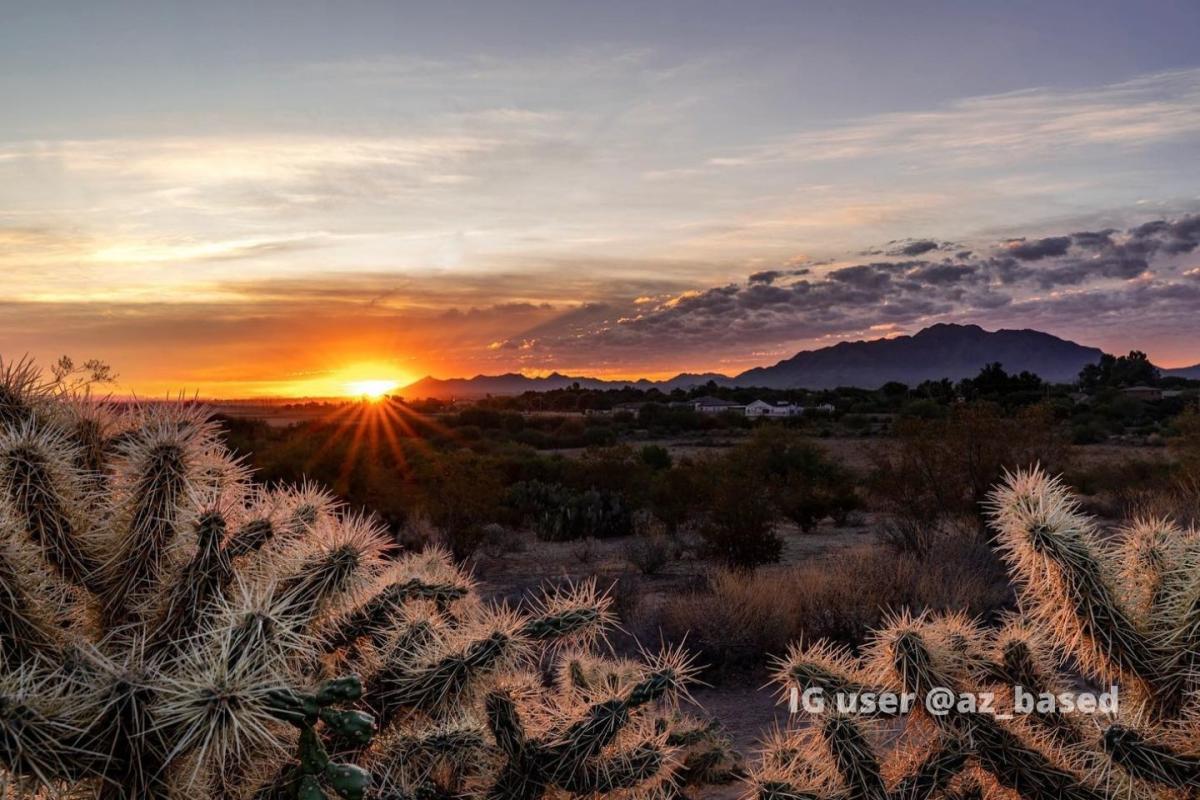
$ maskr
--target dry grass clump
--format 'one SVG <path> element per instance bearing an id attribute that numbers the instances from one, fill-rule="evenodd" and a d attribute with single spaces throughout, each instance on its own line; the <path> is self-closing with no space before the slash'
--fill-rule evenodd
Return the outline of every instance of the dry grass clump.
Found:
<path id="1" fill-rule="evenodd" d="M 791 640 L 824 638 L 852 645 L 861 644 L 871 629 L 879 625 L 889 609 L 967 610 L 973 614 L 990 614 L 1010 601 L 1010 592 L 999 563 L 985 545 L 958 540 L 948 542 L 936 558 L 925 558 L 875 545 L 855 547 L 818 560 L 787 568 L 714 572 L 706 589 L 668 598 L 661 609 L 661 625 L 667 638 L 676 640 L 686 635 L 690 645 L 716 666 L 750 666 L 764 661 L 769 653 L 781 652 Z"/>

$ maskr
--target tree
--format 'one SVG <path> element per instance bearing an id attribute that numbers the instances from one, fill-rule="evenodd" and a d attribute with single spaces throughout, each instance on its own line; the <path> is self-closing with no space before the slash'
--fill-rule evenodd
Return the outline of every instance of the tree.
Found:
<path id="1" fill-rule="evenodd" d="M 1149 360 L 1147 355 L 1140 351 L 1132 351 L 1126 356 L 1114 356 L 1110 354 L 1103 354 L 1097 364 L 1086 365 L 1081 371 L 1079 377 L 1079 384 L 1085 391 L 1094 391 L 1138 385 L 1155 385 L 1161 380 L 1161 373 Z"/>
<path id="2" fill-rule="evenodd" d="M 1000 362 L 992 362 L 985 365 L 975 378 L 964 379 L 959 385 L 959 393 L 968 400 L 987 398 L 995 400 L 1005 400 L 1012 395 L 1020 393 L 1035 393 L 1043 389 L 1044 383 L 1040 377 L 1033 373 L 1025 371 L 1012 376 L 1004 370 Z"/>

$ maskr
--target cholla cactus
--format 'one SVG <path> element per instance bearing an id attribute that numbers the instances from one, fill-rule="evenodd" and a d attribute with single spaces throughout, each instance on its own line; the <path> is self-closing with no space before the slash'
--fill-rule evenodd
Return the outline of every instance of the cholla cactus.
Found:
<path id="1" fill-rule="evenodd" d="M 795 647 L 778 664 L 776 680 L 787 694 L 817 689 L 830 705 L 836 695 L 864 697 L 866 692 L 889 692 L 913 698 L 909 712 L 845 707 L 818 715 L 807 728 L 775 734 L 766 744 L 761 765 L 749 781 L 748 796 L 759 798 L 889 798 L 1023 797 L 1027 800 L 1196 797 L 1200 787 L 1200 536 L 1163 520 L 1137 520 L 1109 541 L 1083 513 L 1061 482 L 1036 469 L 1013 474 L 992 494 L 990 510 L 998 545 L 1017 587 L 1022 612 L 990 630 L 962 616 L 896 615 L 873 637 L 860 658 L 825 642 Z M 1072 713 L 1045 705 L 1013 715 L 1016 686 L 1028 696 L 1063 695 L 1082 686 L 1118 690 L 1118 709 L 1098 714 Z M 930 696 L 948 691 L 956 702 L 942 713 L 930 713 Z M 994 699 L 989 708 L 958 704 L 962 696 Z"/>
<path id="2" fill-rule="evenodd" d="M 683 723 L 662 723 L 692 673 L 686 660 L 674 652 L 637 667 L 634 683 L 601 697 L 543 680 L 539 668 L 569 654 L 590 653 L 611 622 L 608 599 L 589 584 L 553 591 L 521 613 L 480 602 L 470 581 L 441 551 L 398 554 L 374 517 L 350 514 L 313 485 L 262 490 L 223 446 L 213 421 L 195 404 L 170 403 L 112 407 L 55 392 L 27 362 L 0 364 L 0 782 L 6 797 L 66 796 L 148 800 L 184 798 L 397 798 L 482 794 L 516 799 L 616 792 L 643 797 L 673 785 Z"/>
<path id="3" fill-rule="evenodd" d="M 693 776 L 684 755 L 697 744 L 683 739 L 696 725 L 674 711 L 695 671 L 683 653 L 669 650 L 640 662 L 614 661 L 595 654 L 595 638 L 610 624 L 609 601 L 588 584 L 550 593 L 523 615 L 484 606 L 459 618 L 438 613 L 436 604 L 427 600 L 408 606 L 404 621 L 373 654 L 361 654 L 358 661 L 367 678 L 366 702 L 387 728 L 364 760 L 376 777 L 381 798 L 482 796 L 502 800 L 607 795 L 635 797 L 677 796 L 683 783 L 715 780 L 716 771 Z M 556 675 L 547 683 L 537 668 L 545 657 Z M 597 683 L 585 683 L 580 677 L 581 663 Z"/>

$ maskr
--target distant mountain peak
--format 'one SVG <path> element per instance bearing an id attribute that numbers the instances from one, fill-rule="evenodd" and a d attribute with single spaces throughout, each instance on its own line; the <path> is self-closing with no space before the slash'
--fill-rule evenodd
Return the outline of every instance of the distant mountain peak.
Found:
<path id="1" fill-rule="evenodd" d="M 1072 382 L 1085 365 L 1098 362 L 1103 351 L 1033 329 L 989 331 L 975 324 L 936 323 L 909 335 L 869 340 L 849 341 L 822 348 L 800 352 L 771 366 L 751 369 L 732 377 L 713 373 L 681 374 L 667 381 L 612 381 L 554 373 L 535 379 L 517 373 L 461 379 L 439 380 L 428 376 L 401 390 L 409 397 L 476 397 L 488 394 L 508 395 L 565 388 L 576 382 L 588 389 L 622 388 L 626 386 L 655 387 L 664 391 L 701 386 L 710 381 L 727 386 L 822 389 L 849 386 L 873 389 L 893 380 L 913 386 L 925 380 L 958 379 L 975 376 L 985 364 L 999 362 L 1010 374 L 1028 370 L 1051 382 Z"/>
<path id="2" fill-rule="evenodd" d="M 975 324 L 937 323 L 910 335 L 846 343 L 810 351 L 803 351 L 770 367 L 750 369 L 732 380 L 738 385 L 777 388 L 833 388 L 839 386 L 875 388 L 893 380 L 913 386 L 925 380 L 951 379 L 956 380 L 974 376 L 985 364 L 1000 362 L 1008 372 L 1030 371 L 1053 383 L 1073 381 L 1084 365 L 1098 361 L 1103 351 L 1031 329 L 988 331 Z"/>

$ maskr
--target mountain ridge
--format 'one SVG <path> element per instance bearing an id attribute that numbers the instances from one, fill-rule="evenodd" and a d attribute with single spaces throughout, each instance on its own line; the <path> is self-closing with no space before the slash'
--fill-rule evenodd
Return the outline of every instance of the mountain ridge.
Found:
<path id="1" fill-rule="evenodd" d="M 1084 365 L 1098 362 L 1104 351 L 1033 329 L 1001 329 L 990 332 L 977 325 L 938 323 L 910 335 L 870 340 L 845 341 L 823 348 L 801 351 L 770 366 L 754 367 L 731 377 L 717 373 L 683 373 L 664 381 L 639 380 L 616 381 L 555 373 L 536 379 L 516 373 L 445 379 L 425 377 L 399 390 L 408 397 L 477 397 L 487 395 L 508 395 L 565 388 L 577 383 L 588 389 L 631 388 L 670 390 L 703 385 L 711 380 L 723 386 L 783 389 L 792 388 L 825 389 L 846 386 L 874 389 L 893 380 L 913 386 L 924 380 L 959 379 L 974 376 L 986 363 L 999 362 L 1011 373 L 1030 371 L 1051 382 L 1073 382 Z M 1164 375 L 1200 378 L 1200 365 L 1188 368 L 1162 371 Z"/>

